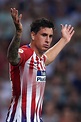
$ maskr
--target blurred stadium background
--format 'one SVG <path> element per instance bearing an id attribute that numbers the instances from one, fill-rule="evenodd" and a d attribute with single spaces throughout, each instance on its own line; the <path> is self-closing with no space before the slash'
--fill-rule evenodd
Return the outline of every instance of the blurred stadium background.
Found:
<path id="1" fill-rule="evenodd" d="M 47 68 L 47 82 L 45 92 L 43 108 L 43 112 L 42 116 L 44 120 L 44 122 L 81 122 L 81 0 L 0 0 L 0 122 L 5 122 L 5 120 L 11 96 L 11 84 L 9 78 L 8 69 L 7 50 L 9 44 L 14 34 L 14 27 L 11 16 L 10 15 L 10 8 L 13 7 L 17 8 L 20 11 L 18 12 L 23 14 L 22 22 L 23 26 L 23 32 L 21 45 L 29 43 L 31 39 L 30 38 L 30 26 L 29 26 L 34 19 L 40 17 L 45 17 L 53 21 L 55 25 L 56 31 L 55 29 L 54 37 L 52 45 L 56 43 L 59 39 L 61 35 L 60 29 L 60 24 L 71 24 L 75 29 L 75 34 L 72 39 L 71 41 L 62 51 L 57 57 L 55 61 L 50 65 Z"/>

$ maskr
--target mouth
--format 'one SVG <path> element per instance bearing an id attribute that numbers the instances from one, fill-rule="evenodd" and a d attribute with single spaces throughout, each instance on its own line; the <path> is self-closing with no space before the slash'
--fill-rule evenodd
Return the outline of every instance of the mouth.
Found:
<path id="1" fill-rule="evenodd" d="M 42 45 L 45 47 L 43 48 L 49 48 L 49 45 L 47 44 Z"/>

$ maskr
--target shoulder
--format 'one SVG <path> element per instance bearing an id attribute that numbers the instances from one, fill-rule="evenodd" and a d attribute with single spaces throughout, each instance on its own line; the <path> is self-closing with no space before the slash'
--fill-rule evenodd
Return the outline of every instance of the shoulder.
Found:
<path id="1" fill-rule="evenodd" d="M 30 45 L 24 45 L 20 47 L 18 52 L 21 53 L 29 54 L 33 54 L 34 50 L 30 47 L 28 46 Z"/>
<path id="2" fill-rule="evenodd" d="M 20 52 L 29 50 L 32 51 L 34 50 L 28 45 L 24 45 L 20 47 L 19 50 Z"/>
<path id="3" fill-rule="evenodd" d="M 18 51 L 18 52 L 20 56 L 21 61 L 20 62 L 24 63 L 33 55 L 34 51 L 32 48 L 27 45 L 24 45 L 20 47 Z"/>

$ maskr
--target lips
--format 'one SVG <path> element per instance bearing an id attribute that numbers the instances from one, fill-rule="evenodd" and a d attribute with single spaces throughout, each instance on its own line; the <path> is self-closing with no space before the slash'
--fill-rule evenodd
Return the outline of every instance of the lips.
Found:
<path id="1" fill-rule="evenodd" d="M 42 45 L 46 48 L 49 48 L 49 45 L 46 44 Z"/>

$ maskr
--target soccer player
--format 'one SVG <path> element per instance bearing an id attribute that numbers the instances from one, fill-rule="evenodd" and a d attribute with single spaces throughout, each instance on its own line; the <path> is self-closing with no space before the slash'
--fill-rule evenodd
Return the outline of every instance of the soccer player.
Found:
<path id="1" fill-rule="evenodd" d="M 32 22 L 31 27 L 31 40 L 30 44 L 21 46 L 20 48 L 21 37 L 22 35 L 22 23 L 21 25 L 22 14 L 18 15 L 18 10 L 14 9 L 16 8 L 11 8 L 11 15 L 13 19 L 13 22 L 15 26 L 16 30 L 15 34 L 8 48 L 8 52 L 7 54 L 9 63 L 10 71 L 10 79 L 12 83 L 12 97 L 10 106 L 8 112 L 6 120 L 6 122 L 42 122 L 41 115 L 42 110 L 43 98 L 46 80 L 46 70 L 45 66 L 51 64 L 49 63 L 53 62 L 56 57 L 63 48 L 71 39 L 74 33 L 74 28 L 70 25 L 61 25 L 61 29 L 62 35 L 61 39 L 51 48 L 50 49 L 50 45 L 52 41 L 54 31 L 54 27 L 53 23 L 48 20 L 44 18 L 41 18 L 36 20 Z"/>

